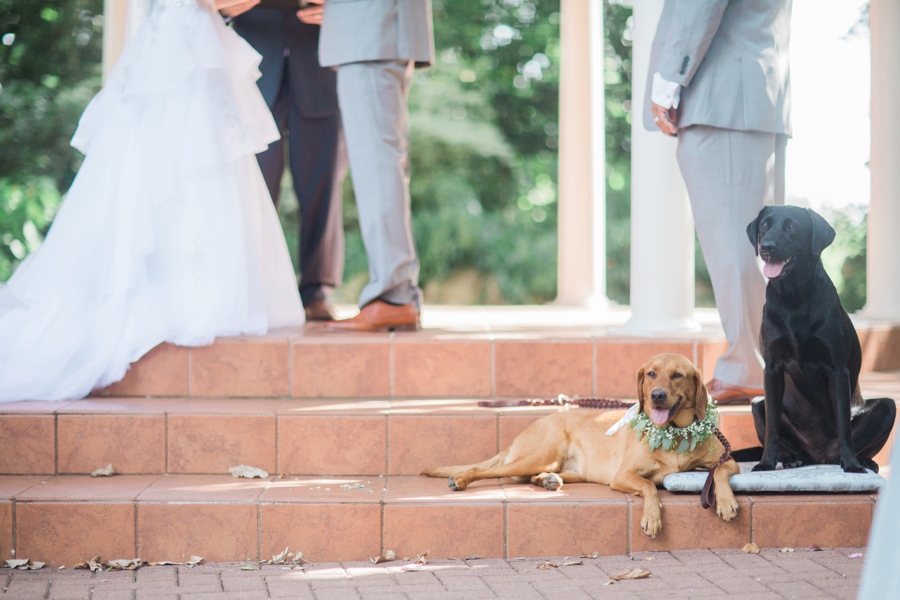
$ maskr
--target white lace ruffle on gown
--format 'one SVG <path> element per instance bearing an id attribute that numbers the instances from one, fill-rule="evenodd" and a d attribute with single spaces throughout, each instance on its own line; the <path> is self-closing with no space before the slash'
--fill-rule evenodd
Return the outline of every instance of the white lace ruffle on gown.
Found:
<path id="1" fill-rule="evenodd" d="M 281 226 L 254 156 L 279 135 L 256 84 L 260 55 L 225 25 L 216 12 L 191 0 L 157 0 L 146 21 L 131 39 L 106 84 L 86 110 L 71 144 L 87 155 L 42 247 L 22 264 L 0 294 L 0 401 L 76 399 L 122 378 L 132 362 L 163 341 L 190 346 L 209 344 L 218 336 L 265 333 L 269 328 L 302 324 L 303 312 Z"/>

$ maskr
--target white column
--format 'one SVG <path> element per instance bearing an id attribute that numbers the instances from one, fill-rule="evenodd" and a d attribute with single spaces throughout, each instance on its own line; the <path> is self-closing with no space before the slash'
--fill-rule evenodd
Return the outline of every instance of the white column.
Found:
<path id="1" fill-rule="evenodd" d="M 561 47 L 559 121 L 558 268 L 558 289 L 557 304 L 602 308 L 606 306 L 605 191 L 605 117 L 603 67 L 604 41 L 602 0 L 561 0 Z"/>
<path id="2" fill-rule="evenodd" d="M 104 80 L 117 61 L 124 44 L 127 0 L 104 0 L 104 19 L 103 42 L 102 70 Z"/>
<path id="3" fill-rule="evenodd" d="M 685 188 L 676 159 L 677 140 L 658 131 L 648 132 L 643 125 L 643 104 L 652 42 L 663 5 L 663 0 L 641 0 L 634 3 L 634 31 L 632 55 L 632 104 L 631 241 L 630 296 L 633 315 L 620 332 L 632 335 L 649 335 L 699 330 L 699 324 L 694 321 L 694 244 L 693 221 Z"/>
<path id="4" fill-rule="evenodd" d="M 900 3 L 895 0 L 871 0 L 869 7 L 871 50 L 871 150 L 870 158 L 871 196 L 868 218 L 867 249 L 867 303 L 861 314 L 866 318 L 876 320 L 900 321 L 900 222 L 900 121 L 897 117 L 900 104 L 900 37 Z"/>

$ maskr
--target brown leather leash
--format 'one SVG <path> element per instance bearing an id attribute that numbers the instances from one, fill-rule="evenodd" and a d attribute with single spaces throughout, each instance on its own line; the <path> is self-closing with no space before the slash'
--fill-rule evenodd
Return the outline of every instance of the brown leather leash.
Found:
<path id="1" fill-rule="evenodd" d="M 714 428 L 714 433 L 725 448 L 725 453 L 721 456 L 716 464 L 710 469 L 702 490 L 700 499 L 702 508 L 706 509 L 716 504 L 714 474 L 717 468 L 731 458 L 731 447 L 728 441 L 718 428 Z"/>
<path id="2" fill-rule="evenodd" d="M 601 409 L 627 409 L 632 407 L 635 403 L 626 402 L 612 398 L 604 397 L 570 398 L 561 394 L 558 398 L 538 399 L 483 401 L 478 402 L 478 407 L 494 408 L 528 406 L 565 406 L 572 405 L 586 408 Z M 718 428 L 714 428 L 714 434 L 726 450 L 715 465 L 710 469 L 702 490 L 700 499 L 702 508 L 706 509 L 716 504 L 714 474 L 717 468 L 731 458 L 731 445 Z"/>
<path id="3" fill-rule="evenodd" d="M 562 406 L 573 405 L 586 408 L 604 409 L 613 408 L 613 409 L 622 408 L 628 409 L 634 404 L 611 398 L 605 397 L 570 398 L 561 394 L 558 398 L 539 399 L 484 401 L 479 402 L 477 406 L 490 408 L 505 407 L 534 406 Z"/>

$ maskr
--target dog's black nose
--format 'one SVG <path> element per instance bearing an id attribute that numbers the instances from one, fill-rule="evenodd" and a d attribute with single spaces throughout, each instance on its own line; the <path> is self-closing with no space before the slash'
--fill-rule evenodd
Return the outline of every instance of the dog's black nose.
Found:
<path id="1" fill-rule="evenodd" d="M 775 241 L 769 240 L 764 240 L 759 244 L 760 250 L 771 251 L 775 249 L 776 245 Z"/>
<path id="2" fill-rule="evenodd" d="M 651 391 L 651 399 L 653 403 L 659 405 L 665 402 L 667 398 L 667 394 L 664 390 L 660 389 L 655 389 Z"/>

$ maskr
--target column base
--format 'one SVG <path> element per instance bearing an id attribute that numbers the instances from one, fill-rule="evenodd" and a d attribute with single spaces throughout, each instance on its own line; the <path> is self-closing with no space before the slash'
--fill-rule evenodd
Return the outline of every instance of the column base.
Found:
<path id="1" fill-rule="evenodd" d="M 653 337 L 667 334 L 682 333 L 693 333 L 701 330 L 701 325 L 691 317 L 673 318 L 650 318 L 633 316 L 620 328 L 609 331 L 614 335 L 641 337 Z"/>

